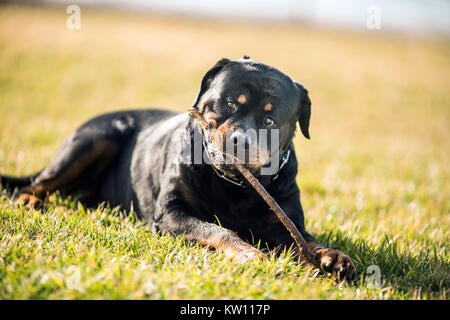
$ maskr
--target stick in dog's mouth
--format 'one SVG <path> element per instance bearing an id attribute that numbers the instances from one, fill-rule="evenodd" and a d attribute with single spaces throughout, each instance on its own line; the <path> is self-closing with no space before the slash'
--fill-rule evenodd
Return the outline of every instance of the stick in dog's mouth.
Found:
<path id="1" fill-rule="evenodd" d="M 293 238 L 298 248 L 300 257 L 302 257 L 304 261 L 320 269 L 320 267 L 316 259 L 314 259 L 314 255 L 309 248 L 304 238 L 298 230 L 295 225 L 284 212 L 256 178 L 253 175 L 234 155 L 225 154 L 235 159 L 234 165 L 255 190 L 256 190 L 274 212 Z M 194 108 L 188 109 L 188 114 L 200 122 L 203 128 L 207 129 L 209 125 L 203 115 Z"/>

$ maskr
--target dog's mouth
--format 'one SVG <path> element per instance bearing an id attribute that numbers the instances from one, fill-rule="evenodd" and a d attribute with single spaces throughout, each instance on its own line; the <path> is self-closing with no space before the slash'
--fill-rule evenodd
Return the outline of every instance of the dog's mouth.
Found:
<path id="1" fill-rule="evenodd" d="M 247 152 L 242 154 L 242 158 L 238 156 L 233 153 L 228 153 L 221 150 L 211 141 L 205 143 L 205 148 L 211 165 L 226 175 L 233 178 L 238 178 L 242 176 L 239 171 L 234 165 L 236 161 L 243 164 L 254 176 L 260 176 L 260 169 L 268 163 L 271 160 L 269 159 L 261 163 L 259 162 L 253 162 L 248 159 L 252 159 L 252 155 Z"/>
<path id="2" fill-rule="evenodd" d="M 214 144 L 211 142 L 206 144 L 206 150 L 212 166 L 229 176 L 235 178 L 237 178 L 240 174 L 236 168 L 234 164 L 235 160 L 232 156 L 228 155 L 217 148 Z"/>

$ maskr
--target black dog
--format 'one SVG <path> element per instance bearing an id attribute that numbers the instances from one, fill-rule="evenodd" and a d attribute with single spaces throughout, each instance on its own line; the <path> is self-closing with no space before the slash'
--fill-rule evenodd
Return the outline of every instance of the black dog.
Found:
<path id="1" fill-rule="evenodd" d="M 40 208 L 48 195 L 57 190 L 67 194 L 77 194 L 82 203 L 93 205 L 106 201 L 114 206 L 118 205 L 127 210 L 132 209 L 156 231 L 176 234 L 219 250 L 242 261 L 266 256 L 261 252 L 242 239 L 261 241 L 270 248 L 290 247 L 293 243 L 291 236 L 255 190 L 248 187 L 234 167 L 220 160 L 226 143 L 242 147 L 251 154 L 258 152 L 263 155 L 245 164 L 266 188 L 304 236 L 324 271 L 336 273 L 340 278 L 353 279 L 356 267 L 348 256 L 337 250 L 325 248 L 305 231 L 303 214 L 298 187 L 296 183 L 297 162 L 292 143 L 297 121 L 304 136 L 308 139 L 311 103 L 307 91 L 298 83 L 276 69 L 245 57 L 237 61 L 222 59 L 207 72 L 202 80 L 200 91 L 193 106 L 208 122 L 205 128 L 188 115 L 156 110 L 138 110 L 109 113 L 90 120 L 70 135 L 47 167 L 37 175 L 21 178 L 1 177 L 2 184 L 20 188 L 15 197 L 15 202 L 31 208 Z M 257 145 L 258 141 L 244 133 L 249 129 L 266 129 L 270 132 L 277 128 L 279 133 L 279 146 L 275 153 L 270 146 L 263 150 Z M 174 161 L 187 149 L 197 143 L 194 138 L 199 135 L 203 137 L 199 148 L 204 148 L 211 162 Z M 270 175 L 263 175 L 262 171 L 275 156 L 280 168 Z M 182 131 L 181 138 L 173 137 Z"/>

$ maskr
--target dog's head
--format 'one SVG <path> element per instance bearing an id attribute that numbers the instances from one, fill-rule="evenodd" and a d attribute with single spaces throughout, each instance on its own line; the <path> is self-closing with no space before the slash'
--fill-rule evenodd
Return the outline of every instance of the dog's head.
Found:
<path id="1" fill-rule="evenodd" d="M 227 154 L 237 156 L 253 174 L 260 175 L 262 166 L 266 167 L 276 158 L 277 164 L 288 148 L 294 135 L 297 121 L 304 136 L 309 139 L 309 125 L 311 110 L 311 103 L 306 89 L 301 85 L 277 69 L 245 57 L 239 60 L 222 59 L 215 64 L 203 77 L 200 90 L 192 107 L 202 114 L 209 125 L 204 130 L 206 146 L 212 162 L 215 167 L 231 176 L 236 175 L 236 170 L 230 161 L 226 161 Z"/>

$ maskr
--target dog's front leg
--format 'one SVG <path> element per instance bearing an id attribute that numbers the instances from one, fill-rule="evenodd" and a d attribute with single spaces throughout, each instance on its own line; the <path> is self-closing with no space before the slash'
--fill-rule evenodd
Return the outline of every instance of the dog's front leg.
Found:
<path id="1" fill-rule="evenodd" d="M 227 257 L 231 257 L 239 262 L 244 262 L 266 257 L 266 255 L 241 239 L 236 233 L 230 230 L 202 220 L 189 214 L 180 208 L 168 207 L 155 224 L 158 230 L 164 232 L 182 236 L 189 241 L 195 241 L 207 247 L 213 248 L 224 253 Z"/>

